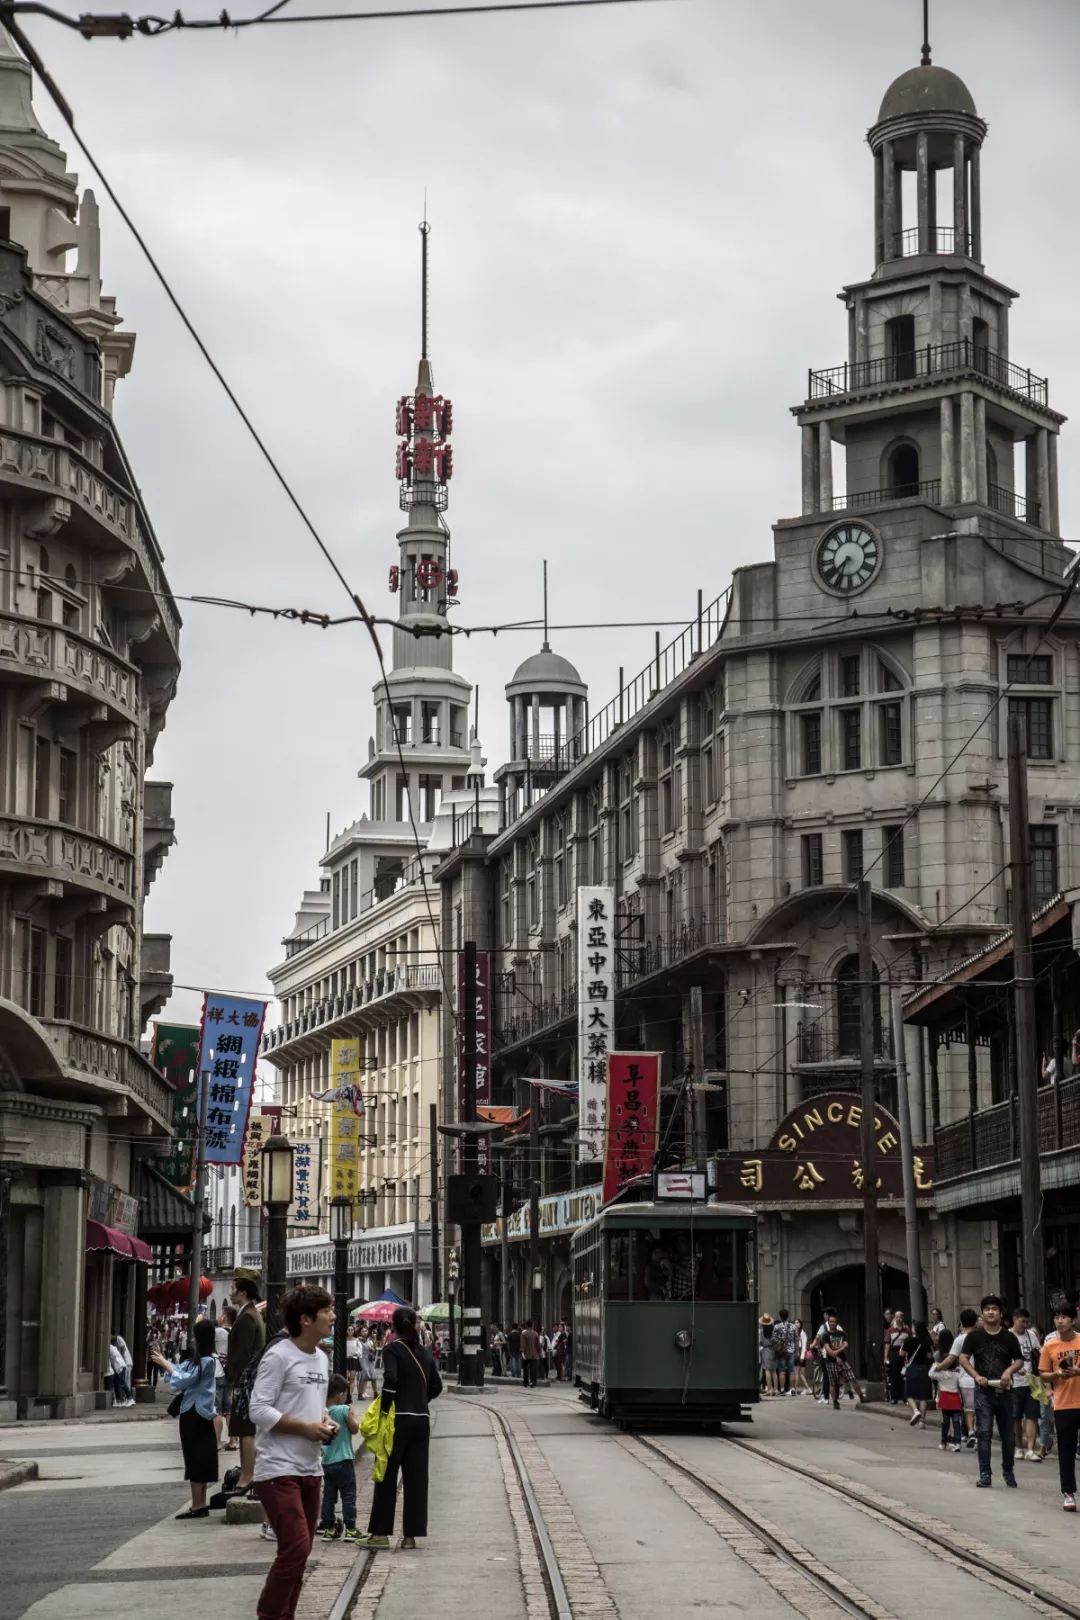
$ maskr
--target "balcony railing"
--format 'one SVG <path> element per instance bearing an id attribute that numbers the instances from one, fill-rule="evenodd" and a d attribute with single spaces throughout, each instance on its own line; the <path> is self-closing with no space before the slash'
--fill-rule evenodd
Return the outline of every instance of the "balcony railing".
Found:
<path id="1" fill-rule="evenodd" d="M 231 1272 L 235 1265 L 235 1250 L 233 1246 L 212 1246 L 206 1252 L 205 1270 L 211 1274 L 222 1274 Z"/>
<path id="2" fill-rule="evenodd" d="M 859 1065 L 861 1054 L 858 1023 L 854 1020 L 841 1024 L 833 1014 L 827 1017 L 798 1021 L 795 1031 L 795 1061 L 800 1064 L 822 1064 Z M 892 1032 L 879 1017 L 875 1022 L 874 1041 L 875 1063 L 891 1063 L 893 1056 Z"/>
<path id="3" fill-rule="evenodd" d="M 356 916 L 342 916 L 338 926 L 343 927 L 405 889 L 421 886 L 422 871 L 430 879 L 437 857 L 425 857 L 423 863 L 418 855 L 380 878 L 374 888 L 358 896 Z M 331 932 L 332 917 L 328 915 L 319 919 L 300 934 L 288 937 L 283 941 L 286 960 L 302 952 Z"/>
<path id="4" fill-rule="evenodd" d="M 133 887 L 134 863 L 129 852 L 92 834 L 46 821 L 0 815 L 0 873 L 42 880 L 49 879 L 106 896 L 129 907 L 134 904 Z"/>
<path id="5" fill-rule="evenodd" d="M 577 1009 L 577 990 L 574 984 L 564 990 L 545 997 L 527 986 L 518 993 L 518 1003 L 510 1015 L 496 1018 L 496 1042 L 502 1046 L 509 1046 L 527 1038 L 540 1030 L 553 1026 L 575 1016 Z"/>
<path id="6" fill-rule="evenodd" d="M 1007 517 L 1039 526 L 1041 508 L 1038 502 L 1029 500 L 1013 491 L 995 484 L 989 484 L 988 489 L 988 503 L 993 510 Z"/>
<path id="7" fill-rule="evenodd" d="M 155 1068 L 130 1044 L 66 1021 L 42 1019 L 41 1023 L 57 1051 L 63 1068 L 78 1078 L 105 1081 L 108 1089 L 123 1088 L 133 1095 L 152 1119 L 166 1127 L 170 1119 L 172 1089 Z"/>
<path id="8" fill-rule="evenodd" d="M 616 989 L 621 990 L 658 971 L 674 967 L 681 961 L 707 946 L 723 942 L 727 936 L 720 920 L 712 917 L 692 917 L 672 931 L 663 932 L 637 941 L 627 937 L 625 917 L 618 921 L 623 933 L 616 943 Z"/>
<path id="9" fill-rule="evenodd" d="M 1018 1100 L 1014 1097 L 938 1129 L 935 1134 L 937 1180 L 941 1181 L 978 1171 L 990 1170 L 1016 1162 L 1019 1156 L 1019 1131 Z M 1040 1087 L 1037 1100 L 1039 1150 L 1041 1154 L 1080 1146 L 1080 1077 L 1064 1080 L 1061 1086 Z"/>
<path id="10" fill-rule="evenodd" d="M 355 1019 L 368 1008 L 393 996 L 409 993 L 438 993 L 443 988 L 438 964 L 402 965 L 386 969 L 364 983 L 349 987 L 339 995 L 325 998 L 313 1004 L 290 1021 L 266 1033 L 262 1045 L 262 1053 L 270 1053 L 306 1035 L 314 1035 L 344 1020 Z"/>
<path id="11" fill-rule="evenodd" d="M 823 400 L 866 389 L 883 387 L 957 371 L 971 372 L 1033 404 L 1048 406 L 1048 381 L 967 338 L 946 344 L 930 345 L 913 351 L 882 356 L 871 360 L 850 362 L 808 374 L 808 400 Z"/>
<path id="12" fill-rule="evenodd" d="M 967 257 L 971 255 L 972 237 L 967 233 L 957 233 L 953 227 L 938 227 L 922 232 L 916 226 L 894 234 L 888 244 L 888 258 L 893 260 L 923 254 L 955 254 Z"/>
<path id="13" fill-rule="evenodd" d="M 885 489 L 848 493 L 834 496 L 832 504 L 834 510 L 857 511 L 879 506 L 896 500 L 918 498 L 937 503 L 940 499 L 940 479 L 932 479 Z"/>

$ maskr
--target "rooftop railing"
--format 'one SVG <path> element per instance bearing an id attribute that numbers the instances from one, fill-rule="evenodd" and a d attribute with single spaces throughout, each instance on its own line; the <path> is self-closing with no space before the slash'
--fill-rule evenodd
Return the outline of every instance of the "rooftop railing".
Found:
<path id="1" fill-rule="evenodd" d="M 931 345 L 915 350 L 881 356 L 866 361 L 850 362 L 808 374 L 808 400 L 822 400 L 869 388 L 888 386 L 956 371 L 969 371 L 1033 404 L 1048 406 L 1048 380 L 1012 362 L 984 346 L 965 338 L 951 343 Z"/>

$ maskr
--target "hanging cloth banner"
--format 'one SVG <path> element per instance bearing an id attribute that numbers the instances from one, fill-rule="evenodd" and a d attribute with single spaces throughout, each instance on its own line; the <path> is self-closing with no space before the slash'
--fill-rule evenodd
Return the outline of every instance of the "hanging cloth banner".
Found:
<path id="1" fill-rule="evenodd" d="M 220 1165 L 240 1165 L 253 1094 L 256 1064 L 267 1003 L 206 991 L 204 1001 L 198 1068 L 200 1075 L 207 1074 L 205 1163 Z"/>
<path id="2" fill-rule="evenodd" d="M 302 1139 L 293 1143 L 294 1155 L 294 1202 L 289 1206 L 288 1223 L 289 1228 L 319 1230 L 320 1199 L 321 1140 Z"/>
<path id="3" fill-rule="evenodd" d="M 613 1052 L 608 1055 L 607 1137 L 604 1165 L 603 1198 L 605 1205 L 629 1182 L 652 1171 L 656 1155 L 659 1123 L 660 1053 Z"/>
<path id="4" fill-rule="evenodd" d="M 170 1109 L 172 1132 L 171 1150 L 167 1156 L 154 1162 L 154 1169 L 179 1191 L 187 1195 L 194 1183 L 196 1137 L 198 1121 L 197 1064 L 200 1032 L 198 1026 L 177 1025 L 154 1022 L 150 1061 L 174 1088 Z"/>
<path id="5" fill-rule="evenodd" d="M 615 958 L 614 917 L 614 889 L 603 886 L 580 886 L 577 891 L 578 1021 L 578 1067 L 579 1101 L 578 1157 L 581 1164 L 605 1159 L 605 1112 L 607 1089 L 607 1059 L 615 1038 L 614 999 Z"/>
<path id="6" fill-rule="evenodd" d="M 251 1113 L 248 1118 L 242 1158 L 241 1181 L 243 1201 L 248 1208 L 261 1208 L 263 1202 L 262 1193 L 262 1150 L 273 1130 L 276 1120 L 274 1116 L 263 1113 Z"/>

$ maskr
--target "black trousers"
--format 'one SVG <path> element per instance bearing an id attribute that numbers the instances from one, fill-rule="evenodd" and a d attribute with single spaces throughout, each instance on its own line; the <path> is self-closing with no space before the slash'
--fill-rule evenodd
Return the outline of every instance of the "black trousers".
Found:
<path id="1" fill-rule="evenodd" d="M 1076 1462 L 1077 1444 L 1080 1437 L 1080 1409 L 1055 1410 L 1054 1417 L 1057 1445 L 1060 1486 L 1063 1494 L 1076 1495 Z"/>
<path id="2" fill-rule="evenodd" d="M 522 1378 L 525 1387 L 535 1387 L 537 1383 L 537 1377 L 540 1364 L 538 1358 L 526 1358 L 523 1362 Z"/>
<path id="3" fill-rule="evenodd" d="M 393 1534 L 398 1473 L 402 1475 L 403 1495 L 402 1534 L 407 1537 L 427 1536 L 428 1510 L 430 1423 L 428 1418 L 403 1415 L 396 1417 L 394 1442 L 383 1479 L 374 1486 L 368 1529 L 371 1535 L 388 1536 Z"/>

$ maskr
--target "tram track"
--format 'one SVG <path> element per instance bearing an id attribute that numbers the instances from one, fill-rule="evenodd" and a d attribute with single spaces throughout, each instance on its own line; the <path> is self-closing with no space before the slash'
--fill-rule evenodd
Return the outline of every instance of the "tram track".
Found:
<path id="1" fill-rule="evenodd" d="M 976 1579 L 1000 1591 L 1022 1596 L 1028 1605 L 1036 1604 L 1045 1615 L 1080 1620 L 1080 1607 L 1069 1595 L 1075 1593 L 1075 1585 L 1040 1572 L 1002 1549 L 990 1547 L 950 1524 L 947 1536 L 928 1515 L 916 1508 L 888 1497 L 870 1486 L 814 1469 L 767 1451 L 750 1441 L 725 1434 L 723 1443 L 755 1458 L 769 1468 L 792 1475 L 841 1500 L 864 1515 L 901 1533 L 904 1538 L 955 1564 Z M 709 1490 L 717 1491 L 715 1484 L 685 1460 L 650 1441 L 643 1441 Z"/>

